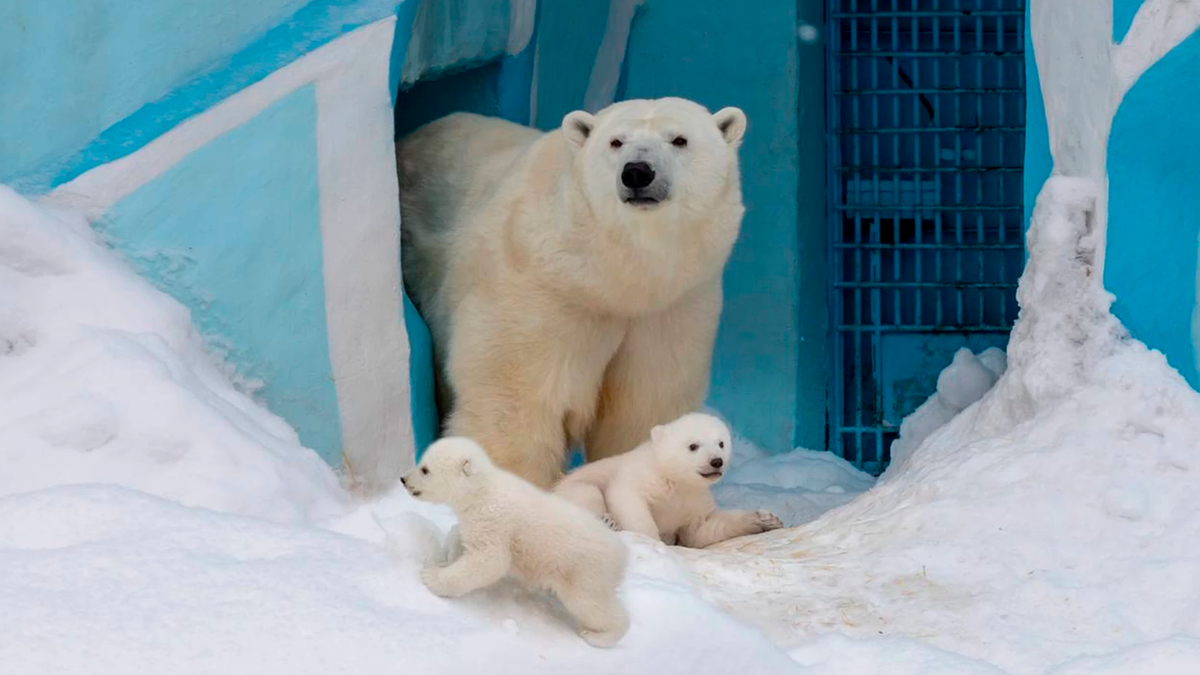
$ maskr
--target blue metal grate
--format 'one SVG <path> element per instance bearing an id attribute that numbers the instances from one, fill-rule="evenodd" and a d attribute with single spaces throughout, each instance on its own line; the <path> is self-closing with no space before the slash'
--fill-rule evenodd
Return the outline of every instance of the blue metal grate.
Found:
<path id="1" fill-rule="evenodd" d="M 1003 346 L 1016 315 L 1015 286 L 1023 265 L 1024 37 L 1025 0 L 828 0 L 828 98 L 832 339 L 834 364 L 830 412 L 830 448 L 864 470 L 879 474 L 887 465 L 900 420 L 935 390 L 936 376 L 959 347 Z"/>

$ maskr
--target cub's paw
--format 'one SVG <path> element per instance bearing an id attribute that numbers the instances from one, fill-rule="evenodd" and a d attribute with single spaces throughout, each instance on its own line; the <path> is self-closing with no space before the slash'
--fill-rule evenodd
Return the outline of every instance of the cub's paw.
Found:
<path id="1" fill-rule="evenodd" d="M 613 517 L 608 513 L 604 513 L 599 516 L 600 520 L 610 529 L 614 531 L 620 531 L 620 527 Z"/>
<path id="2" fill-rule="evenodd" d="M 443 579 L 442 568 L 435 565 L 430 565 L 423 568 L 420 574 L 422 582 L 432 593 L 440 597 L 453 597 L 452 591 Z"/>
<path id="3" fill-rule="evenodd" d="M 757 510 L 752 512 L 754 524 L 758 532 L 766 532 L 783 528 L 784 525 L 780 518 L 768 511 L 764 510 Z"/>

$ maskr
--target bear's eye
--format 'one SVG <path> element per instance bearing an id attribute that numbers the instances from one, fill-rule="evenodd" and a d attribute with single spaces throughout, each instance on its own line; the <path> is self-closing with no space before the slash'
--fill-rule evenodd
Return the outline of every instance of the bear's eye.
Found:
<path id="1" fill-rule="evenodd" d="M 694 452 L 698 450 L 700 446 L 696 443 L 693 443 L 688 446 L 690 451 Z"/>
<path id="2" fill-rule="evenodd" d="M 617 149 L 621 148 L 623 144 L 622 141 L 614 137 L 610 142 L 610 147 L 613 149 Z"/>
<path id="3" fill-rule="evenodd" d="M 425 475 L 429 475 L 429 472 L 428 468 L 423 466 L 422 468 L 421 466 L 421 473 Z"/>
<path id="4" fill-rule="evenodd" d="M 672 140 L 672 145 L 678 148 L 683 148 L 687 147 L 688 143 L 687 139 L 682 136 L 677 136 Z"/>
<path id="5" fill-rule="evenodd" d="M 717 444 L 720 446 L 718 447 L 723 449 L 725 447 L 725 443 L 722 441 L 721 441 Z"/>

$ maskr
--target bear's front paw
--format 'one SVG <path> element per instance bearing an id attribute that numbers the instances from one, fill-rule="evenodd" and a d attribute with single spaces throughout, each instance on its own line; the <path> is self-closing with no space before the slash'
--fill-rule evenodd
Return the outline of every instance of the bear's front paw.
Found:
<path id="1" fill-rule="evenodd" d="M 753 512 L 754 520 L 754 524 L 760 533 L 783 528 L 784 525 L 780 518 L 768 511 L 764 510 L 757 510 Z"/>
<path id="2" fill-rule="evenodd" d="M 600 520 L 610 529 L 614 531 L 620 531 L 620 527 L 613 517 L 609 513 L 605 513 L 600 516 Z"/>
<path id="3" fill-rule="evenodd" d="M 432 593 L 441 597 L 449 597 L 452 595 L 451 590 L 444 581 L 441 567 L 434 565 L 424 567 L 420 574 L 422 582 Z"/>

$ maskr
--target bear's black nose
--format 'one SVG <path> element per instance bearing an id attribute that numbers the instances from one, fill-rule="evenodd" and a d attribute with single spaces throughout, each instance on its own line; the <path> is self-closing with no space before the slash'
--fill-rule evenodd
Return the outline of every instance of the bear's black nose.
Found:
<path id="1" fill-rule="evenodd" d="M 634 190 L 645 188 L 653 182 L 655 177 L 655 171 L 645 162 L 630 162 L 625 165 L 621 174 L 621 180 L 623 185 Z"/>
<path id="2" fill-rule="evenodd" d="M 402 476 L 400 479 L 402 484 L 406 485 L 406 481 L 405 477 Z"/>
<path id="3" fill-rule="evenodd" d="M 714 468 L 721 468 L 723 465 L 723 459 L 719 458 L 715 458 L 710 461 L 710 465 Z"/>

